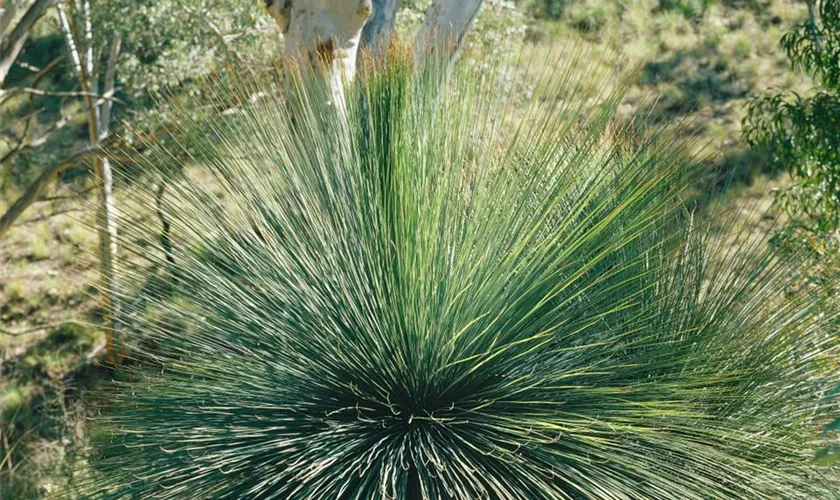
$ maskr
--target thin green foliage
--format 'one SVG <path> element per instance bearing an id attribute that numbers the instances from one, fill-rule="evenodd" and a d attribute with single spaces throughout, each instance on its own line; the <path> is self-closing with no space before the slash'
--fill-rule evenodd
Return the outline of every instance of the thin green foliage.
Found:
<path id="1" fill-rule="evenodd" d="M 830 235 L 840 230 L 840 2 L 833 0 L 822 0 L 811 4 L 813 17 L 783 35 L 780 44 L 794 69 L 803 71 L 813 78 L 814 86 L 807 94 L 772 91 L 753 97 L 750 101 L 743 122 L 744 137 L 751 147 L 770 153 L 769 161 L 786 170 L 794 177 L 794 184 L 781 195 L 781 205 L 790 215 L 793 222 L 781 239 L 794 241 L 815 236 Z M 826 251 L 837 253 L 836 237 L 826 238 Z M 821 253 L 821 248 L 814 248 L 814 253 Z"/>
<path id="2" fill-rule="evenodd" d="M 574 48 L 545 64 L 544 95 L 569 95 L 568 88 L 586 89 L 565 100 L 534 97 L 523 106 L 515 93 L 498 91 L 497 81 L 516 81 L 518 64 L 419 66 L 398 54 L 347 89 L 346 113 L 338 113 L 323 80 L 306 70 L 291 70 L 282 86 L 266 75 L 215 82 L 219 113 L 211 119 L 181 122 L 184 148 L 158 148 L 138 162 L 174 177 L 162 210 L 171 222 L 174 254 L 171 259 L 133 243 L 157 232 L 154 222 L 125 224 L 124 245 L 170 275 L 169 286 L 133 312 L 141 342 L 125 346 L 140 363 L 127 365 L 94 424 L 92 470 L 83 494 L 103 498 L 600 499 L 829 498 L 833 478 L 811 463 L 829 400 L 819 397 L 832 378 L 819 363 L 832 354 L 831 325 L 836 312 L 805 296 L 786 299 L 780 292 L 793 271 L 756 240 L 729 248 L 711 244 L 710 231 L 681 205 L 686 156 L 665 130 L 631 135 L 641 124 L 621 125 L 614 117 L 624 89 L 606 69 L 575 73 L 587 56 Z M 142 272 L 123 270 L 124 280 L 146 279 Z M 189 157 L 202 159 L 199 168 L 179 168 Z"/>

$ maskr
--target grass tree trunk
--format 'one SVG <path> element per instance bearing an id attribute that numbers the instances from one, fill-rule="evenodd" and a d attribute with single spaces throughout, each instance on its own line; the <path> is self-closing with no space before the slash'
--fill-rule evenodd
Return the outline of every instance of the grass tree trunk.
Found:
<path id="1" fill-rule="evenodd" d="M 78 14 L 82 21 L 84 49 L 80 48 L 77 34 L 62 6 L 58 6 L 59 17 L 69 53 L 82 89 L 85 94 L 88 111 L 88 127 L 91 146 L 96 146 L 109 135 L 115 75 L 115 66 L 120 50 L 121 41 L 119 35 L 113 40 L 105 71 L 104 92 L 100 98 L 96 64 L 94 57 L 92 27 L 90 19 L 89 2 L 85 0 L 78 4 Z M 96 225 L 99 239 L 98 254 L 100 269 L 100 295 L 103 326 L 106 332 L 106 348 L 109 362 L 115 364 L 120 360 L 114 342 L 119 337 L 119 303 L 115 278 L 115 267 L 117 259 L 117 215 L 114 202 L 113 187 L 113 169 L 107 157 L 96 154 L 93 161 L 97 195 Z"/>

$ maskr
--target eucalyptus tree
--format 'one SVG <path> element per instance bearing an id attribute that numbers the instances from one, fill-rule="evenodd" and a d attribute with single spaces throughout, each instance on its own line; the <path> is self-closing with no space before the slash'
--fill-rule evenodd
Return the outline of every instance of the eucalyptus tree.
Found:
<path id="1" fill-rule="evenodd" d="M 363 41 L 377 54 L 392 34 L 400 2 L 396 0 L 265 0 L 266 7 L 283 32 L 287 48 L 291 52 L 299 51 L 312 60 L 324 64 L 327 68 L 332 90 L 332 102 L 343 103 L 344 80 L 351 81 L 355 78 L 360 45 Z M 445 58 L 453 57 L 484 0 L 435 0 L 428 6 L 423 26 L 416 35 L 415 46 L 418 56 L 422 57 L 427 52 L 436 53 Z"/>

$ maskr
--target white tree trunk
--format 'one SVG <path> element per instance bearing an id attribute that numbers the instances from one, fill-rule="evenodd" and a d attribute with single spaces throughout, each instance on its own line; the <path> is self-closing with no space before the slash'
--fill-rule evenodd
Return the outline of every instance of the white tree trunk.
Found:
<path id="1" fill-rule="evenodd" d="M 373 0 L 373 12 L 363 30 L 362 41 L 362 46 L 370 50 L 376 56 L 380 55 L 383 50 L 387 47 L 387 42 L 395 29 L 396 17 L 397 12 L 400 5 L 400 0 Z"/>
<path id="2" fill-rule="evenodd" d="M 98 169 L 98 220 L 100 252 L 104 291 L 106 298 L 103 302 L 107 301 L 109 318 L 106 317 L 106 322 L 112 329 L 112 341 L 119 341 L 121 330 L 119 297 L 115 274 L 118 261 L 118 241 L 117 220 L 118 214 L 114 200 L 113 187 L 113 169 L 107 156 L 97 156 L 94 161 Z M 96 104 L 98 124 L 97 143 L 105 140 L 110 133 L 110 124 L 113 102 L 110 96 L 114 94 L 116 66 L 121 47 L 121 38 L 119 34 L 113 40 L 105 72 L 103 94 L 106 98 L 98 100 L 102 104 Z M 119 362 L 117 353 L 111 351 L 112 362 Z"/>
<path id="3" fill-rule="evenodd" d="M 419 57 L 427 53 L 440 57 L 451 59 L 455 57 L 462 41 L 484 0 L 436 0 L 427 10 L 423 25 L 417 35 L 415 46 L 415 55 Z"/>
<path id="4" fill-rule="evenodd" d="M 100 293 L 103 321 L 106 332 L 106 344 L 109 361 L 114 365 L 120 361 L 114 344 L 119 335 L 119 304 L 115 276 L 115 267 L 117 260 L 117 215 L 114 202 L 113 189 L 113 172 L 107 157 L 98 155 L 94 157 L 94 170 L 97 186 L 97 203 L 96 222 L 99 239 L 98 255 L 100 260 Z M 80 5 L 78 13 L 82 16 L 84 28 L 84 56 L 61 3 L 57 6 L 59 19 L 76 73 L 86 97 L 88 109 L 88 124 L 91 145 L 98 145 L 109 133 L 112 99 L 98 99 L 98 79 L 94 57 L 92 29 L 88 0 L 84 0 Z M 113 41 L 107 64 L 104 83 L 106 94 L 113 94 L 114 86 L 116 61 L 119 55 L 121 41 L 118 35 Z"/>
<path id="5" fill-rule="evenodd" d="M 344 102 L 343 81 L 350 81 L 355 77 L 357 54 L 363 28 L 373 9 L 372 0 L 266 0 L 266 6 L 283 32 L 287 49 L 291 53 L 302 53 L 314 63 L 324 65 L 328 71 L 328 76 L 333 96 L 333 102 L 343 110 Z"/>
<path id="6" fill-rule="evenodd" d="M 289 52 L 303 52 L 310 60 L 326 65 L 334 102 L 343 109 L 344 95 L 343 82 L 353 80 L 356 74 L 358 49 L 364 33 L 364 43 L 378 54 L 393 31 L 400 0 L 266 0 L 266 7 L 281 29 Z M 429 8 L 415 44 L 418 60 L 430 53 L 438 57 L 453 59 L 465 35 L 482 4 L 482 0 L 435 0 Z M 370 16 L 370 23 L 365 27 Z"/>

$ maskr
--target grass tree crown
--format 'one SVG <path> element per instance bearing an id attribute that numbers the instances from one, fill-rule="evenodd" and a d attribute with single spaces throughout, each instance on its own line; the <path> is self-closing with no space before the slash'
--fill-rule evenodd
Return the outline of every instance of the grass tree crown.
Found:
<path id="1" fill-rule="evenodd" d="M 508 83 L 524 81 L 503 64 L 418 65 L 398 56 L 348 87 L 344 117 L 328 104 L 329 86 L 305 70 L 293 71 L 282 94 L 268 76 L 218 81 L 215 108 L 238 111 L 181 123 L 183 140 L 137 161 L 173 176 L 171 193 L 160 209 L 172 223 L 172 258 L 133 246 L 136 251 L 171 275 L 168 288 L 135 312 L 137 334 L 146 340 L 133 353 L 148 362 L 124 368 L 126 381 L 116 384 L 96 428 L 91 476 L 84 493 L 94 497 L 187 498 L 614 499 L 829 498 L 833 480 L 809 466 L 824 411 L 820 391 L 831 386 L 822 361 L 832 353 L 829 335 L 839 313 L 807 297 L 785 298 L 780 292 L 790 269 L 754 241 L 726 249 L 710 243 L 710 233 L 682 206 L 683 172 L 688 158 L 665 131 L 636 132 L 640 120 L 627 124 L 615 118 L 624 87 L 610 85 L 614 75 L 573 50 L 550 63 L 531 97 L 522 102 Z M 147 241 L 156 227 L 132 224 L 125 241 Z M 200 159 L 200 167 L 181 168 L 184 157 Z"/>

